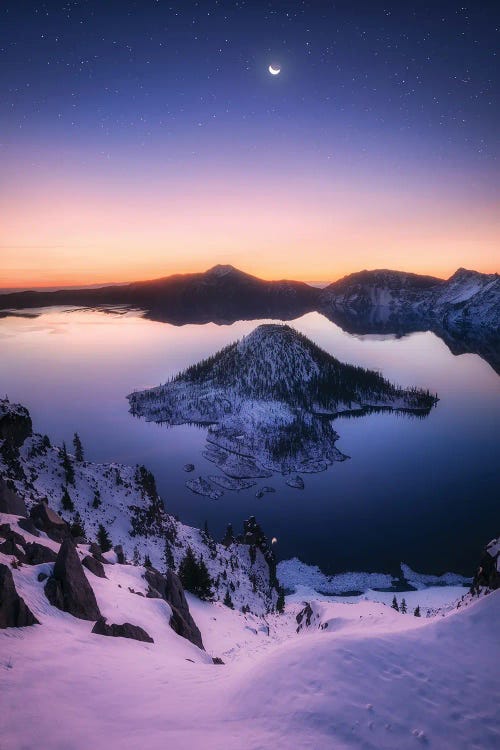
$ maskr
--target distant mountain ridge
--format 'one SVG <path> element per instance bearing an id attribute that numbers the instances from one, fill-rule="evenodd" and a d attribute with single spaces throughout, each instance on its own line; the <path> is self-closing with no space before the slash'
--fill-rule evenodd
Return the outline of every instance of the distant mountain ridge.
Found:
<path id="1" fill-rule="evenodd" d="M 443 339 L 453 353 L 471 352 L 478 353 L 500 373 L 500 278 L 498 274 L 486 274 L 460 268 L 447 281 L 435 277 L 385 269 L 366 270 L 348 275 L 323 288 L 292 280 L 267 281 L 241 271 L 230 265 L 217 265 L 202 273 L 178 274 L 153 280 L 95 288 L 67 289 L 56 291 L 29 291 L 0 294 L 0 311 L 32 309 L 55 305 L 93 307 L 119 306 L 134 307 L 144 311 L 146 318 L 176 325 L 208 323 L 229 324 L 239 320 L 275 319 L 285 321 L 295 319 L 309 312 L 319 312 L 347 331 L 353 333 L 395 333 L 400 336 L 413 331 L 431 330 Z"/>

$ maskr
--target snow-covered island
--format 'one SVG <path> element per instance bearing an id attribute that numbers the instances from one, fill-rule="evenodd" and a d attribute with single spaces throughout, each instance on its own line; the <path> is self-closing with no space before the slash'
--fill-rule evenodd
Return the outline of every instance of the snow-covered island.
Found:
<path id="1" fill-rule="evenodd" d="M 416 388 L 404 389 L 392 384 L 377 372 L 342 363 L 288 325 L 263 324 L 242 339 L 224 348 L 214 355 L 190 367 L 166 383 L 154 388 L 128 395 L 132 415 L 151 421 L 173 425 L 195 423 L 208 426 L 207 448 L 203 456 L 216 464 L 227 477 L 239 480 L 271 476 L 275 471 L 290 476 L 291 486 L 303 487 L 297 472 L 307 473 L 325 470 L 331 463 L 347 459 L 335 446 L 338 436 L 331 421 L 341 413 L 361 414 L 377 408 L 425 414 L 437 403 L 437 396 Z M 219 491 L 215 485 L 229 486 L 213 477 L 188 482 L 194 491 L 214 497 Z"/>

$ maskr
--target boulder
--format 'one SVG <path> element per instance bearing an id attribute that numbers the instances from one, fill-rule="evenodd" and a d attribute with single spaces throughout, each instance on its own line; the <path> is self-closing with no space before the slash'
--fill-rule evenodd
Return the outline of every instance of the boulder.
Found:
<path id="1" fill-rule="evenodd" d="M 6 555 L 14 557 L 20 562 L 22 563 L 26 562 L 26 554 L 25 552 L 26 542 L 23 536 L 11 528 L 10 524 L 7 523 L 0 525 L 0 552 Z"/>
<path id="2" fill-rule="evenodd" d="M 56 512 L 51 509 L 45 501 L 41 501 L 32 508 L 30 512 L 30 517 L 37 528 L 45 532 L 52 540 L 60 542 L 71 536 L 69 526 Z"/>
<path id="3" fill-rule="evenodd" d="M 100 545 L 95 542 L 91 542 L 89 545 L 89 551 L 92 556 L 97 560 L 103 564 L 108 564 L 108 561 L 103 557 L 102 552 Z"/>
<path id="4" fill-rule="evenodd" d="M 27 532 L 36 537 L 40 537 L 40 533 L 36 526 L 31 518 L 20 518 L 18 521 L 18 526 L 23 530 Z"/>
<path id="5" fill-rule="evenodd" d="M 25 516 L 27 515 L 27 511 L 24 499 L 12 488 L 8 485 L 7 481 L 0 479 L 0 512 L 16 515 Z"/>
<path id="6" fill-rule="evenodd" d="M 94 593 L 91 586 L 86 577 L 75 547 L 71 538 L 66 538 L 62 543 L 54 565 L 53 573 L 46 583 L 44 590 L 48 600 L 52 605 L 81 619 L 90 620 L 96 620 L 101 616 Z"/>
<path id="7" fill-rule="evenodd" d="M 495 590 L 500 588 L 500 538 L 492 540 L 484 549 L 480 560 L 480 564 L 475 575 L 472 586 L 472 591 L 478 591 L 482 588 L 486 588 L 490 590 Z"/>
<path id="8" fill-rule="evenodd" d="M 57 553 L 48 547 L 38 543 L 35 542 L 26 544 L 26 562 L 30 565 L 36 565 L 46 563 L 52 563 L 56 561 Z"/>
<path id="9" fill-rule="evenodd" d="M 181 582 L 177 575 L 169 569 L 165 577 L 154 568 L 147 568 L 144 577 L 149 585 L 148 597 L 157 598 L 162 598 L 169 603 L 172 610 L 172 616 L 170 621 L 170 625 L 175 632 L 188 640 L 200 648 L 204 649 L 201 633 L 190 613 L 188 605 Z"/>
<path id="10" fill-rule="evenodd" d="M 39 623 L 16 590 L 11 570 L 7 565 L 0 564 L 0 628 L 17 627 L 21 627 L 28 626 Z"/>
<path id="11" fill-rule="evenodd" d="M 90 555 L 88 555 L 82 559 L 82 565 L 98 577 L 102 578 L 106 578 L 104 568 L 102 563 L 94 557 Z"/>
<path id="12" fill-rule="evenodd" d="M 95 634 L 106 636 L 127 638 L 150 643 L 154 643 L 154 641 L 145 630 L 138 626 L 129 623 L 117 624 L 107 624 L 104 617 L 100 617 L 95 624 L 91 632 Z"/>
<path id="13" fill-rule="evenodd" d="M 117 560 L 118 564 L 122 564 L 122 565 L 126 564 L 126 559 L 125 554 L 123 548 L 122 544 L 114 546 L 114 551 L 117 557 Z"/>

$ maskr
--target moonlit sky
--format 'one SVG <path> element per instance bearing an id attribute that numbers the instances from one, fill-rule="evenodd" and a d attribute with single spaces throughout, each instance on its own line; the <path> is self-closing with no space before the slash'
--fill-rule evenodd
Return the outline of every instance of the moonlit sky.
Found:
<path id="1" fill-rule="evenodd" d="M 500 15 L 496 2 L 331 2 L 173 2 L 158 0 L 7 2 L 0 4 L 0 288 L 127 281 L 203 269 L 227 262 L 263 277 L 329 281 L 362 268 L 388 267 L 448 277 L 459 265 L 487 272 L 497 271 L 500 242 L 499 112 L 498 77 Z M 279 76 L 269 75 L 269 64 L 281 65 Z"/>

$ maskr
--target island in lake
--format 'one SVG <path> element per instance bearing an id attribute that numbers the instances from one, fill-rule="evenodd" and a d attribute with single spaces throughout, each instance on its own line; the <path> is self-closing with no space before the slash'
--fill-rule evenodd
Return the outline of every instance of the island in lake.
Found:
<path id="1" fill-rule="evenodd" d="M 316 345 L 305 336 L 287 325 L 265 324 L 258 327 L 250 334 L 182 372 L 166 383 L 128 396 L 131 414 L 147 420 L 172 425 L 191 423 L 207 426 L 207 446 L 203 456 L 217 466 L 223 474 L 187 480 L 186 484 L 191 490 L 215 499 L 226 489 L 237 490 L 251 487 L 254 479 L 272 476 L 276 472 L 283 474 L 290 486 L 302 489 L 304 484 L 299 474 L 323 471 L 335 461 L 344 461 L 347 457 L 334 446 L 339 437 L 332 425 L 333 418 L 342 414 L 361 415 L 373 410 L 392 410 L 425 416 L 437 402 L 437 396 L 419 388 L 404 389 L 391 383 L 378 372 L 342 363 Z"/>

